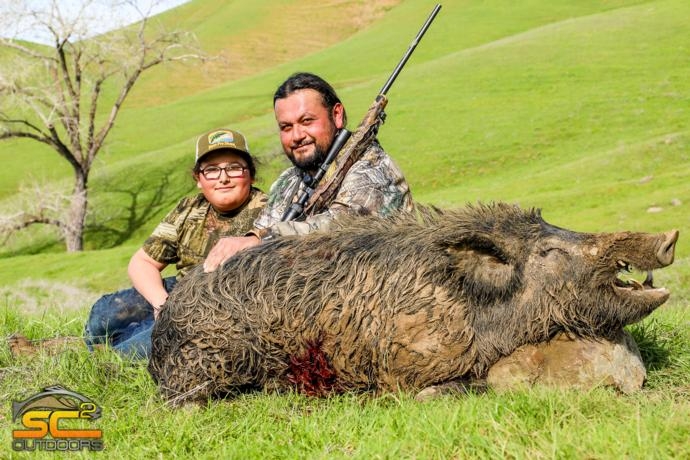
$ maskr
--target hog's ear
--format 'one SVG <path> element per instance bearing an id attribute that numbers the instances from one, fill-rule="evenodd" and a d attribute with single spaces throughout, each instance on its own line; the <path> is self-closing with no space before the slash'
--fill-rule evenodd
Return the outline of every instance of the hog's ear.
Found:
<path id="1" fill-rule="evenodd" d="M 515 290 L 517 281 L 516 268 L 503 251 L 489 240 L 481 238 L 474 238 L 448 246 L 445 250 L 449 256 L 451 264 L 456 272 L 455 276 L 462 280 L 462 288 L 472 295 L 480 296 L 484 298 L 503 298 Z"/>

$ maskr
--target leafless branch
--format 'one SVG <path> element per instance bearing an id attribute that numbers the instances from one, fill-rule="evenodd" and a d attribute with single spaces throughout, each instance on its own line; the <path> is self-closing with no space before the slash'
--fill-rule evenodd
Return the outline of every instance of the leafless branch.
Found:
<path id="1" fill-rule="evenodd" d="M 50 0 L 50 10 L 39 12 L 29 0 L 16 0 L 13 11 L 0 11 L 0 27 L 12 27 L 12 21 L 29 23 L 33 30 L 42 30 L 46 45 L 33 44 L 0 37 L 0 50 L 5 50 L 0 65 L 0 139 L 21 138 L 40 142 L 49 146 L 70 164 L 75 174 L 71 207 L 59 218 L 36 212 L 26 212 L 8 228 L 15 230 L 39 223 L 59 226 L 79 240 L 83 238 L 86 211 L 88 178 L 93 164 L 116 122 L 122 107 L 134 86 L 144 72 L 167 62 L 196 59 L 205 60 L 205 55 L 195 45 L 194 36 L 178 31 L 154 30 L 150 9 L 137 9 L 140 19 L 138 23 L 106 33 L 96 32 L 88 27 L 96 17 L 89 17 L 89 8 L 95 0 L 80 0 L 73 15 L 66 15 L 67 2 Z M 132 0 L 109 0 L 113 8 L 126 4 L 136 8 L 138 3 Z M 108 99 L 104 94 L 104 87 L 116 88 L 114 99 Z M 74 241 L 72 247 L 81 248 L 80 241 Z M 103 6 L 108 0 L 99 0 L 99 6 Z"/>
<path id="2" fill-rule="evenodd" d="M 11 204 L 5 204 L 5 210 L 0 212 L 0 238 L 5 242 L 12 236 L 19 231 L 38 224 L 48 225 L 56 228 L 63 238 L 69 226 L 62 217 L 69 206 L 71 196 L 58 186 L 54 184 L 40 183 L 35 182 L 30 185 L 24 184 L 20 186 L 19 194 L 20 200 L 13 200 Z"/>

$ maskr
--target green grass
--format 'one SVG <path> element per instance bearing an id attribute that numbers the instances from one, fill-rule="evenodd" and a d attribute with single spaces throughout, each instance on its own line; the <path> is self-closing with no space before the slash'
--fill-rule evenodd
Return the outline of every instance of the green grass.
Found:
<path id="1" fill-rule="evenodd" d="M 512 393 L 450 396 L 424 403 L 415 402 L 412 394 L 359 395 L 349 394 L 319 400 L 294 394 L 253 393 L 199 407 L 193 406 L 172 410 L 160 400 L 143 364 L 124 361 L 109 351 L 92 355 L 83 350 L 68 351 L 57 357 L 46 356 L 18 361 L 11 359 L 5 346 L 0 347 L 1 394 L 6 401 L 23 399 L 44 386 L 57 383 L 89 396 L 103 408 L 103 415 L 96 425 L 103 431 L 108 456 L 115 458 L 268 458 L 620 458 L 642 459 L 685 458 L 690 452 L 687 440 L 690 435 L 690 389 L 687 378 L 690 369 L 689 334 L 684 308 L 666 306 L 642 323 L 630 328 L 639 343 L 649 370 L 645 389 L 627 397 L 609 390 L 569 391 L 535 388 Z M 6 309 L 0 313 L 2 329 L 21 328 L 36 337 L 79 333 L 81 315 L 69 315 L 67 320 L 24 323 L 24 318 Z M 7 414 L 0 422 L 0 452 L 10 443 L 12 425 Z M 48 458 L 48 454 L 31 453 L 38 458 Z"/>
<path id="2" fill-rule="evenodd" d="M 690 212 L 690 35 L 687 28 L 690 6 L 687 1 L 445 1 L 440 14 L 389 93 L 388 117 L 379 138 L 404 171 L 418 201 L 444 207 L 460 206 L 467 202 L 503 200 L 541 208 L 546 221 L 578 231 L 663 231 L 677 227 L 681 233 L 674 265 L 655 274 L 655 284 L 670 287 L 672 299 L 646 320 L 629 328 L 639 345 L 649 374 L 644 390 L 626 397 L 604 389 L 582 392 L 535 389 L 512 393 L 446 397 L 420 405 L 409 395 L 345 395 L 318 401 L 297 395 L 251 394 L 199 408 L 167 409 L 144 368 L 109 353 L 91 355 L 83 350 L 15 362 L 0 341 L 0 396 L 6 401 L 21 399 L 47 385 L 59 383 L 95 399 L 105 410 L 99 425 L 104 431 L 108 455 L 115 457 L 170 458 L 680 458 L 690 457 L 690 330 L 687 313 L 690 302 Z M 228 125 L 244 131 L 261 160 L 258 183 L 265 191 L 284 165 L 270 103 L 273 89 L 292 71 L 310 70 L 332 81 L 348 108 L 351 128 L 356 125 L 435 2 L 402 0 L 361 30 L 327 8 L 306 8 L 308 20 L 317 27 L 287 27 L 278 13 L 301 9 L 298 1 L 221 2 L 217 0 L 197 0 L 163 16 L 161 20 L 193 29 L 210 52 L 244 53 L 264 37 L 264 49 L 222 74 L 216 67 L 190 81 L 194 69 L 168 68 L 146 78 L 135 90 L 97 163 L 91 181 L 91 212 L 84 253 L 66 255 L 52 231 L 38 228 L 7 241 L 0 249 L 0 337 L 18 331 L 32 338 L 79 334 L 90 304 L 102 293 L 129 286 L 125 268 L 131 255 L 180 196 L 195 190 L 189 175 L 195 136 L 214 126 Z M 53 152 L 25 141 L 0 142 L 0 206 L 15 201 L 19 183 L 69 181 L 71 172 Z M 0 457 L 8 456 L 12 425 L 8 411 L 0 414 Z M 313 44 L 317 31 L 325 36 L 323 47 Z M 287 43 L 300 45 L 286 54 Z M 362 4 L 348 1 L 343 9 Z"/>

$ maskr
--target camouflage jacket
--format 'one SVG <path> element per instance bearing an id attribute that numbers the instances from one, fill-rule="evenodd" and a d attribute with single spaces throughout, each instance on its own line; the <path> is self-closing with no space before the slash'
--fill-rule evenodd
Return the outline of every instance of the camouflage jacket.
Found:
<path id="1" fill-rule="evenodd" d="M 270 188 L 267 204 L 255 222 L 254 229 L 251 233 L 263 238 L 269 235 L 285 235 L 306 234 L 319 229 L 325 229 L 337 214 L 345 212 L 386 216 L 397 210 L 412 211 L 413 204 L 409 187 L 401 171 L 384 151 L 378 143 L 374 142 L 350 169 L 344 179 L 336 196 L 326 209 L 313 210 L 312 214 L 295 221 L 281 222 L 282 217 L 289 206 L 299 195 L 304 186 L 302 179 L 303 172 L 296 167 L 292 167 L 283 172 Z"/>
<path id="2" fill-rule="evenodd" d="M 162 221 L 154 230 L 150 237 L 144 242 L 143 249 L 148 255 L 160 263 L 169 264 L 175 263 L 178 270 L 178 278 L 182 276 L 193 266 L 203 262 L 211 249 L 220 238 L 230 236 L 241 236 L 246 234 L 252 227 L 253 222 L 266 202 L 266 196 L 260 189 L 252 188 L 250 198 L 246 204 L 239 209 L 228 213 L 220 213 L 215 210 L 202 194 L 192 197 L 185 197 L 177 205 Z"/>

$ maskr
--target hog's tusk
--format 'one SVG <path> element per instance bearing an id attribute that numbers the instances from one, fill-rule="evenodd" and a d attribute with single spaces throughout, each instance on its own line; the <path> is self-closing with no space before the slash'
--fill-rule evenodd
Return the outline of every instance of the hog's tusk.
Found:
<path id="1" fill-rule="evenodd" d="M 629 279 L 628 282 L 628 284 L 632 286 L 633 290 L 644 290 L 644 286 L 634 279 Z"/>
<path id="2" fill-rule="evenodd" d="M 647 274 L 645 279 L 643 283 L 644 286 L 648 288 L 653 288 L 653 274 L 651 270 L 646 272 L 648 273 Z"/>

